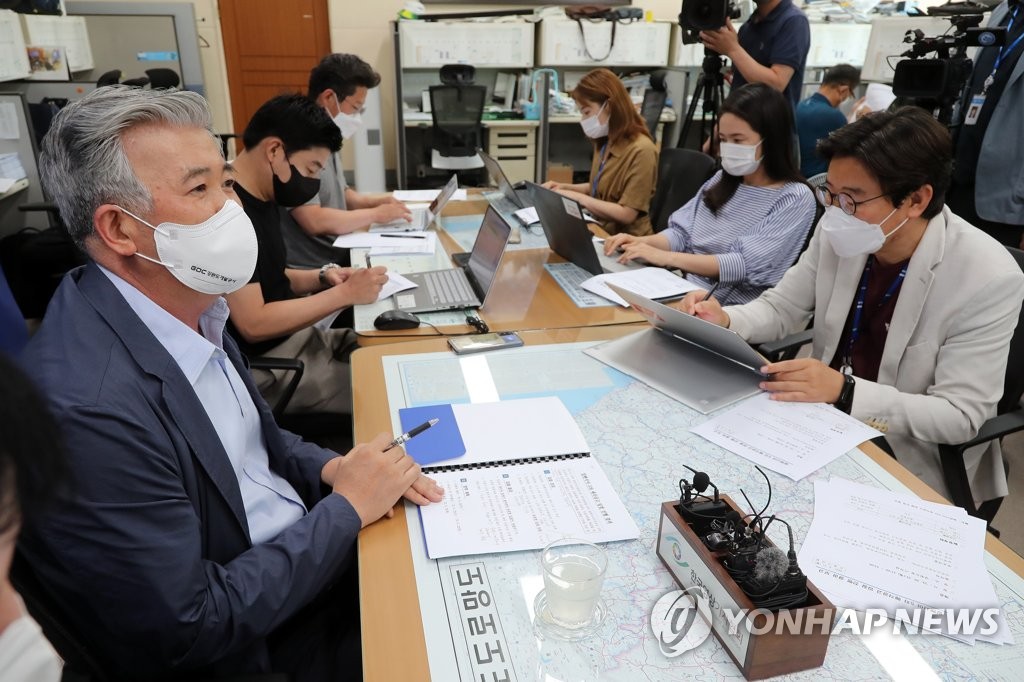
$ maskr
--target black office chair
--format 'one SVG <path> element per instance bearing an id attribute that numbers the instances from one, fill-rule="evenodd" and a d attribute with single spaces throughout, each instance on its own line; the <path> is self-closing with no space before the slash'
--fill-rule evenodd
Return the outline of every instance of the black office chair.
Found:
<path id="1" fill-rule="evenodd" d="M 483 162 L 476 150 L 482 146 L 482 117 L 486 99 L 486 86 L 473 84 L 474 69 L 465 65 L 444 65 L 439 73 L 443 85 L 429 86 L 432 118 L 431 167 L 448 170 L 462 170 L 483 168 Z"/>
<path id="2" fill-rule="evenodd" d="M 268 357 L 264 356 L 248 359 L 249 368 L 269 371 L 280 370 L 290 374 L 283 392 L 271 407 L 276 422 L 281 428 L 301 436 L 305 439 L 340 453 L 344 453 L 351 449 L 354 441 L 351 415 L 322 412 L 296 413 L 286 413 L 286 409 L 304 373 L 304 362 L 294 358 Z"/>
<path id="3" fill-rule="evenodd" d="M 172 69 L 166 68 L 154 68 L 145 70 L 151 89 L 166 89 L 179 87 L 181 82 L 180 77 L 177 72 Z"/>
<path id="4" fill-rule="evenodd" d="M 997 415 L 984 423 L 975 437 L 967 442 L 958 444 L 942 444 L 938 445 L 944 481 L 954 504 L 963 508 L 971 515 L 981 518 L 990 524 L 998 511 L 1003 498 L 987 501 L 979 506 L 975 505 L 964 461 L 964 454 L 967 449 L 1024 430 L 1024 409 L 1021 405 L 1021 399 L 1024 392 L 1024 309 L 1010 342 L 1002 397 L 997 406 Z M 1024 269 L 1024 251 L 1010 247 L 1006 247 L 1023 271 Z"/>
<path id="5" fill-rule="evenodd" d="M 119 84 L 122 73 L 119 69 L 113 69 L 101 74 L 97 80 L 96 85 L 97 88 Z"/>
<path id="6" fill-rule="evenodd" d="M 667 99 L 667 92 L 663 89 L 657 89 L 652 87 L 645 90 L 640 112 L 647 125 L 652 138 L 656 136 L 656 130 Z"/>
<path id="7" fill-rule="evenodd" d="M 715 159 L 696 150 L 671 148 L 661 150 L 658 173 L 658 183 L 650 205 L 649 213 L 654 231 L 659 232 L 667 228 L 669 216 L 696 195 L 702 185 L 712 176 L 715 166 Z"/>

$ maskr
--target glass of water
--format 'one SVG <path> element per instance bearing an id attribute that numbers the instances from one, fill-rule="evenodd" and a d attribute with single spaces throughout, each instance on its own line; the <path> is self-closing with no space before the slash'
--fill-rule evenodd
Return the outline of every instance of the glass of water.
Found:
<path id="1" fill-rule="evenodd" d="M 604 620 L 605 609 L 600 597 L 602 585 L 607 568 L 607 556 L 602 548 L 592 543 L 572 538 L 565 538 L 553 542 L 542 550 L 541 559 L 545 589 L 536 597 L 535 608 L 538 623 L 547 631 L 563 639 L 582 639 L 594 633 Z"/>

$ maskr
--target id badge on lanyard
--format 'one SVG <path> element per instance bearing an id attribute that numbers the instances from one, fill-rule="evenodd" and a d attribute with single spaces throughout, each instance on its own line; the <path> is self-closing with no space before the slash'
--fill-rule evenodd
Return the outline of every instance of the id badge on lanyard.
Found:
<path id="1" fill-rule="evenodd" d="M 964 118 L 964 125 L 975 125 L 979 118 L 986 99 L 986 93 L 994 82 L 996 74 L 1003 60 L 1004 56 L 1008 56 L 1020 43 L 1024 35 L 1023 33 L 1008 46 L 1000 46 L 992 71 L 985 80 L 981 93 L 974 95 L 971 99 Z M 1007 33 L 1011 32 L 1020 8 L 1016 7 L 1007 24 Z"/>

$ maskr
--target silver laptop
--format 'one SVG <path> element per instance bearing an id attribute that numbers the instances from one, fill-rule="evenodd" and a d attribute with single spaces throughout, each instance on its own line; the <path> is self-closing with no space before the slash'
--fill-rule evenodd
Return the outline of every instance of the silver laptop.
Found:
<path id="1" fill-rule="evenodd" d="M 378 232 L 421 231 L 426 229 L 441 213 L 448 202 L 458 189 L 458 182 L 457 173 L 453 175 L 435 199 L 426 207 L 411 208 L 412 217 L 409 221 L 398 219 L 385 223 L 372 223 L 369 231 Z"/>
<path id="2" fill-rule="evenodd" d="M 527 186 L 530 192 L 550 248 L 567 261 L 571 262 L 593 275 L 598 275 L 607 272 L 617 272 L 642 267 L 642 263 L 632 262 L 626 264 L 618 263 L 617 258 L 604 255 L 603 244 L 595 242 L 579 203 L 554 191 L 528 181 Z"/>
<path id="3" fill-rule="evenodd" d="M 488 173 L 497 184 L 498 189 L 512 206 L 509 212 L 533 206 L 531 194 L 526 190 L 516 190 L 510 182 L 497 161 L 481 149 L 477 149 L 477 153 L 483 162 Z"/>
<path id="4" fill-rule="evenodd" d="M 586 353 L 705 414 L 729 405 L 760 392 L 759 384 L 764 378 L 759 369 L 769 362 L 734 332 L 614 285 L 608 285 L 652 324 L 650 329 L 587 349 Z"/>
<path id="5" fill-rule="evenodd" d="M 459 268 L 406 274 L 406 278 L 419 286 L 415 289 L 400 293 L 395 295 L 396 308 L 410 312 L 418 313 L 467 308 L 479 308 L 485 304 L 487 295 L 491 290 L 511 233 L 511 227 L 493 207 L 488 207 L 476 239 L 467 264 Z"/>

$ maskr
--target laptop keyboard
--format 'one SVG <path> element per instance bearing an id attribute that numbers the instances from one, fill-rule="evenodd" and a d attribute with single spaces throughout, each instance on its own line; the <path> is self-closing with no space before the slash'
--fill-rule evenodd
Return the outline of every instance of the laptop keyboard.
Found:
<path id="1" fill-rule="evenodd" d="M 455 304 L 476 300 L 476 295 L 469 286 L 465 278 L 459 275 L 462 271 L 453 269 L 443 271 L 426 273 L 423 278 L 426 288 L 430 295 L 433 303 L 440 304 Z"/>

